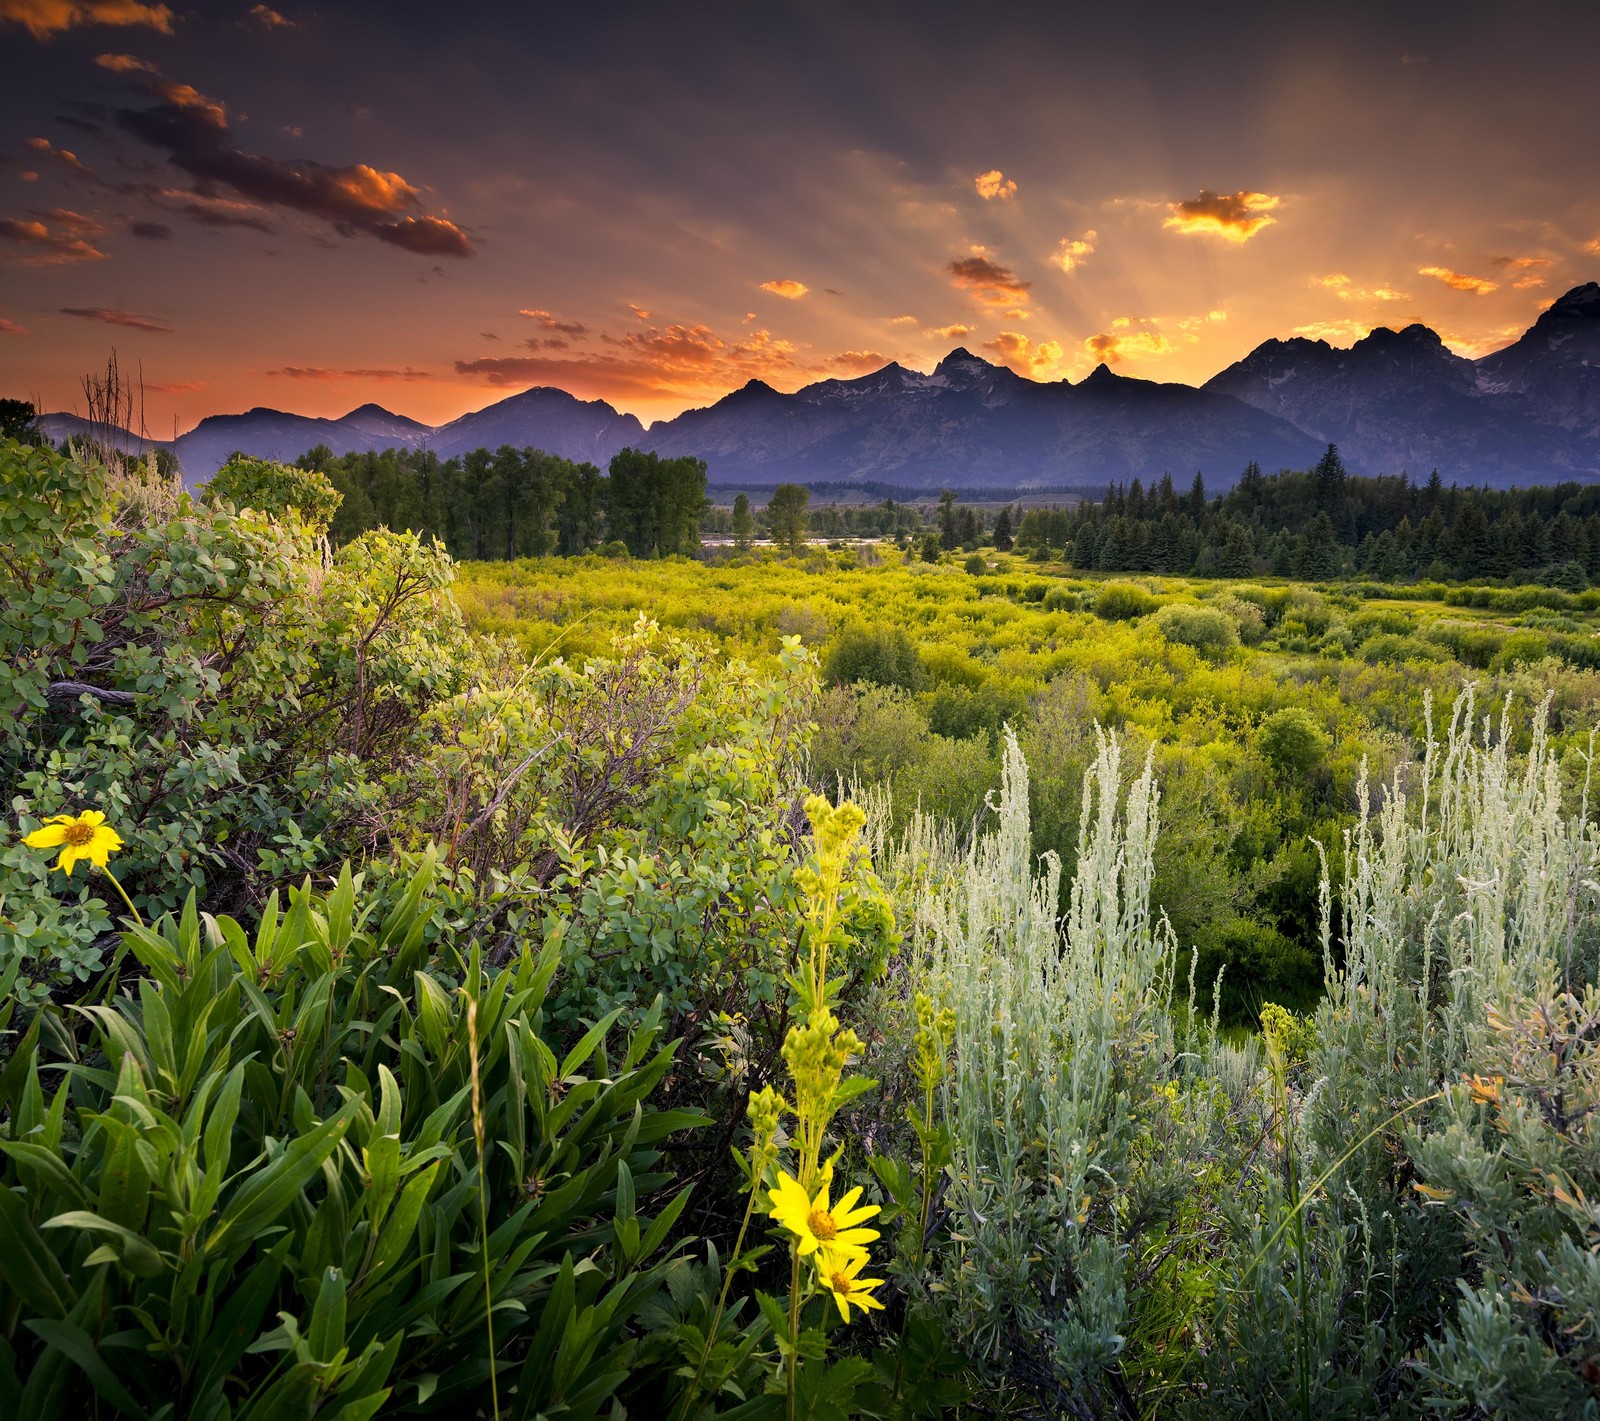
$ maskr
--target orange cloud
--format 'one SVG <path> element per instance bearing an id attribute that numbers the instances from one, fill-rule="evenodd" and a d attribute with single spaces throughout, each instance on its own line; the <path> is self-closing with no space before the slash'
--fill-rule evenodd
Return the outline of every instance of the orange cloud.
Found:
<path id="1" fill-rule="evenodd" d="M 0 23 L 16 24 L 26 29 L 37 40 L 43 41 L 60 32 L 86 25 L 101 25 L 115 27 L 146 26 L 167 34 L 172 34 L 173 12 L 164 4 L 147 5 L 134 0 L 0 0 Z"/>
<path id="2" fill-rule="evenodd" d="M 1229 194 L 1221 194 L 1202 189 L 1197 198 L 1170 204 L 1171 214 L 1163 222 L 1163 227 L 1185 234 L 1213 235 L 1235 244 L 1245 243 L 1265 227 L 1277 221 L 1269 213 L 1280 205 L 1281 199 L 1276 196 L 1243 190 Z"/>
<path id="3" fill-rule="evenodd" d="M 250 16 L 256 20 L 266 29 L 295 28 L 295 23 L 265 4 L 257 4 L 249 12 Z"/>
<path id="4" fill-rule="evenodd" d="M 407 367 L 402 369 L 387 368 L 367 369 L 287 366 L 263 372 L 270 377 L 281 377 L 299 381 L 323 382 L 366 381 L 385 383 L 427 381 L 435 378 L 431 373 Z"/>
<path id="5" fill-rule="evenodd" d="M 760 283 L 760 289 L 788 300 L 798 300 L 807 294 L 810 288 L 801 281 L 790 279 L 776 279 Z"/>
<path id="6" fill-rule="evenodd" d="M 145 381 L 142 388 L 147 392 L 159 394 L 174 395 L 191 393 L 208 387 L 208 382 L 204 380 L 190 380 L 186 381 L 158 382 Z"/>
<path id="7" fill-rule="evenodd" d="M 1514 341 L 1525 332 L 1522 325 L 1509 325 L 1470 336 L 1464 336 L 1441 331 L 1440 338 L 1447 347 L 1457 354 L 1473 359 L 1503 348 Z"/>
<path id="8" fill-rule="evenodd" d="M 105 53 L 96 57 L 95 62 L 98 66 L 115 73 L 143 72 L 155 74 L 159 72 L 156 67 L 148 61 L 126 54 Z"/>
<path id="9" fill-rule="evenodd" d="M 651 311 L 631 302 L 628 304 L 635 317 L 641 321 L 648 321 L 651 317 Z"/>
<path id="10" fill-rule="evenodd" d="M 1007 366 L 1016 372 L 1033 379 L 1045 378 L 1056 372 L 1063 355 L 1063 347 L 1056 341 L 1031 342 L 1024 334 L 1002 331 L 993 339 L 984 343 L 982 348 L 995 352 Z"/>
<path id="11" fill-rule="evenodd" d="M 1008 200 L 1015 196 L 1018 190 L 1017 182 L 1005 178 L 1001 170 L 995 169 L 977 175 L 974 179 L 975 189 L 985 201 L 1000 200 Z"/>
<path id="12" fill-rule="evenodd" d="M 1313 323 L 1296 327 L 1292 334 L 1314 340 L 1324 340 L 1332 343 L 1342 341 L 1352 343 L 1369 335 L 1371 327 L 1354 320 Z"/>
<path id="13" fill-rule="evenodd" d="M 987 305 L 1008 306 L 1027 303 L 1032 283 L 1021 281 L 1013 271 L 992 261 L 980 252 L 968 257 L 949 262 L 947 269 L 955 286 L 970 291 Z"/>
<path id="14" fill-rule="evenodd" d="M 1433 266 L 1418 269 L 1418 274 L 1435 278 L 1455 290 L 1478 295 L 1486 295 L 1498 289 L 1498 283 L 1464 274 L 1442 267 Z"/>
<path id="15" fill-rule="evenodd" d="M 607 398 L 652 401 L 714 398 L 753 379 L 793 383 L 808 373 L 831 373 L 827 365 L 804 366 L 796 358 L 796 346 L 763 330 L 750 331 L 741 339 L 726 339 L 704 325 L 673 324 L 600 336 L 604 351 L 589 355 L 493 357 L 455 362 L 456 372 L 502 388 L 547 383 Z"/>
<path id="16" fill-rule="evenodd" d="M 880 368 L 889 362 L 889 357 L 875 351 L 844 351 L 828 359 L 825 363 L 830 368 L 850 371 L 858 374 L 871 372 Z"/>
<path id="17" fill-rule="evenodd" d="M 60 308 L 63 314 L 136 330 L 148 333 L 172 333 L 172 328 L 153 319 L 118 309 L 99 307 L 83 308 Z"/>
<path id="18" fill-rule="evenodd" d="M 1369 289 L 1354 286 L 1350 277 L 1344 273 L 1333 273 L 1314 279 L 1315 283 L 1331 290 L 1342 299 L 1366 301 L 1403 301 L 1412 299 L 1408 294 L 1386 286 Z"/>
<path id="19" fill-rule="evenodd" d="M 1050 256 L 1050 261 L 1065 273 L 1069 274 L 1078 267 L 1082 266 L 1087 258 L 1095 252 L 1096 230 L 1090 229 L 1079 239 L 1062 238 L 1058 244 L 1057 250 Z"/>
<path id="20" fill-rule="evenodd" d="M 925 337 L 936 337 L 946 340 L 963 338 L 973 333 L 975 328 L 962 324 L 950 324 L 945 326 L 931 329 L 924 332 Z"/>
<path id="21" fill-rule="evenodd" d="M 9 242 L 19 249 L 11 259 L 18 264 L 33 267 L 69 265 L 106 259 L 106 255 L 85 238 L 81 229 L 74 230 L 69 224 L 67 230 L 53 231 L 42 220 L 0 219 L 0 241 Z M 97 234 L 101 229 L 94 225 L 93 230 Z"/>
<path id="22" fill-rule="evenodd" d="M 1595 254 L 1600 255 L 1600 235 L 1586 243 L 1584 247 L 1585 251 Z"/>
<path id="23" fill-rule="evenodd" d="M 94 179 L 96 175 L 70 150 L 56 149 L 46 137 L 31 137 L 24 140 L 25 146 L 68 169 L 79 176 Z"/>
<path id="24" fill-rule="evenodd" d="M 0 333 L 24 335 L 31 333 L 29 329 L 0 316 Z"/>
<path id="25" fill-rule="evenodd" d="M 889 324 L 894 325 L 913 325 L 918 324 L 918 318 L 913 315 L 901 315 L 889 319 Z"/>
<path id="26" fill-rule="evenodd" d="M 1490 264 L 1509 271 L 1522 273 L 1512 284 L 1514 290 L 1530 290 L 1547 286 L 1547 276 L 1540 273 L 1554 265 L 1551 259 L 1536 257 L 1520 257 L 1503 255 L 1490 258 Z"/>
<path id="27" fill-rule="evenodd" d="M 1157 329 L 1153 321 L 1122 316 L 1111 321 L 1109 331 L 1095 334 L 1084 341 L 1084 347 L 1100 364 L 1116 364 L 1126 359 L 1144 356 L 1162 356 L 1170 353 L 1176 349 L 1172 341 Z"/>
<path id="28" fill-rule="evenodd" d="M 563 322 L 544 309 L 520 309 L 517 314 L 537 321 L 543 329 L 565 336 L 580 338 L 588 334 L 587 326 L 574 322 Z"/>

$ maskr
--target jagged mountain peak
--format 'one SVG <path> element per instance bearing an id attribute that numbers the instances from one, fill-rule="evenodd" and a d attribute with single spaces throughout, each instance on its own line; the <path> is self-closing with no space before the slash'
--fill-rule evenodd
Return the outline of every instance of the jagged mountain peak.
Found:
<path id="1" fill-rule="evenodd" d="M 1381 351 L 1400 347 L 1436 351 L 1446 349 L 1440 336 L 1429 327 L 1421 323 L 1413 323 L 1403 328 L 1376 327 L 1351 347 L 1351 353 Z"/>
<path id="2" fill-rule="evenodd" d="M 1573 288 L 1554 301 L 1541 316 L 1536 325 L 1550 319 L 1600 319 L 1600 282 L 1591 281 Z"/>
<path id="3" fill-rule="evenodd" d="M 992 363 L 961 346 L 954 348 L 940 360 L 935 368 L 935 373 L 942 373 L 959 367 L 976 365 L 991 368 L 998 368 Z"/>

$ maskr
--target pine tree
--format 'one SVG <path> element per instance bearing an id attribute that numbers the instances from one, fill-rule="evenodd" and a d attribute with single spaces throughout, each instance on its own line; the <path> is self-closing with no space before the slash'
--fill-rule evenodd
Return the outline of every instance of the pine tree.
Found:
<path id="1" fill-rule="evenodd" d="M 1005 552 L 1011 550 L 1013 543 L 1011 513 L 1009 507 L 1003 507 L 997 515 L 993 531 L 993 544 L 997 552 Z"/>

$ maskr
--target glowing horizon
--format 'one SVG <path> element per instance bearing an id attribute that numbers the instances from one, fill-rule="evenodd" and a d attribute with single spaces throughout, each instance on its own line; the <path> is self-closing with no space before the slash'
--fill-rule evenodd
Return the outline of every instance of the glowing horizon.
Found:
<path id="1" fill-rule="evenodd" d="M 839 4 L 778 6 L 713 22 L 624 4 L 610 29 L 583 15 L 541 16 L 540 26 L 409 9 L 334 14 L 291 8 L 120 6 L 0 0 L 0 34 L 29 58 L 4 96 L 0 156 L 0 392 L 68 411 L 111 348 L 143 377 L 151 436 L 261 405 L 334 419 L 368 402 L 435 426 L 533 385 L 553 385 L 654 422 L 761 379 L 782 391 L 899 362 L 925 372 L 957 344 L 1032 379 L 1083 379 L 1098 362 L 1139 378 L 1200 384 L 1268 338 L 1302 335 L 1346 346 L 1375 327 L 1427 324 L 1456 352 L 1475 357 L 1514 341 L 1563 290 L 1600 276 L 1600 133 L 1583 70 L 1600 18 L 1548 0 L 1509 16 L 1481 2 L 1462 7 L 1449 28 L 1359 3 L 1330 37 L 1308 16 L 1264 20 L 1247 5 L 1143 27 L 1117 15 L 1039 17 L 1020 4 L 976 24 L 956 6 L 862 16 Z"/>

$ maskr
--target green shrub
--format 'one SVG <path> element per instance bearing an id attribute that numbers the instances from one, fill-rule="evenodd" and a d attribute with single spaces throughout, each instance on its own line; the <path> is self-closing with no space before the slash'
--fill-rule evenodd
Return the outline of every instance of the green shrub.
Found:
<path id="1" fill-rule="evenodd" d="M 1223 593 L 1212 599 L 1210 605 L 1230 618 L 1235 624 L 1239 640 L 1250 646 L 1257 645 L 1264 637 L 1266 625 L 1266 614 L 1259 604 L 1228 593 Z"/>
<path id="2" fill-rule="evenodd" d="M 1367 639 L 1361 646 L 1361 658 L 1368 663 L 1385 663 L 1400 666 L 1413 662 L 1442 662 L 1452 659 L 1449 650 L 1411 635 L 1393 635 L 1381 633 Z"/>
<path id="3" fill-rule="evenodd" d="M 1501 650 L 1505 638 L 1498 630 L 1459 622 L 1437 622 L 1425 630 L 1426 640 L 1447 648 L 1456 659 L 1477 669 L 1487 669 Z"/>
<path id="4" fill-rule="evenodd" d="M 928 724 L 933 733 L 955 739 L 965 739 L 977 735 L 997 735 L 1006 722 L 1019 722 L 1026 710 L 1026 698 L 1019 692 L 989 679 L 976 688 L 947 683 L 939 684 L 927 698 Z"/>
<path id="5" fill-rule="evenodd" d="M 983 575 L 987 570 L 987 563 L 981 554 L 973 553 L 964 563 L 964 571 L 969 575 L 976 577 Z"/>
<path id="6" fill-rule="evenodd" d="M 1257 734 L 1257 748 L 1281 778 L 1290 782 L 1303 780 L 1323 764 L 1330 748 L 1327 735 L 1300 706 L 1290 706 L 1275 712 L 1263 723 Z"/>
<path id="7" fill-rule="evenodd" d="M 205 484 L 202 496 L 210 504 L 228 503 L 238 510 L 248 509 L 277 518 L 292 514 L 314 533 L 326 533 L 344 499 L 325 474 L 315 469 L 295 467 L 236 453 Z"/>
<path id="8" fill-rule="evenodd" d="M 1052 586 L 1043 592 L 1041 600 L 1044 610 L 1051 612 L 1068 612 L 1078 610 L 1080 604 L 1077 594 L 1058 586 Z M 1038 584 L 1043 590 L 1044 584 Z"/>
<path id="9" fill-rule="evenodd" d="M 871 626 L 852 622 L 840 630 L 824 655 L 822 669 L 823 681 L 829 685 L 868 683 L 883 686 L 897 686 L 914 693 L 922 684 L 923 670 L 916 646 L 902 628 L 891 626 Z"/>
<path id="10" fill-rule="evenodd" d="M 1135 584 L 1124 582 L 1109 582 L 1102 587 L 1095 598 L 1093 609 L 1096 615 L 1105 620 L 1127 620 L 1146 615 L 1157 607 L 1158 603 L 1145 589 Z"/>
<path id="11" fill-rule="evenodd" d="M 1528 630 L 1510 632 L 1500 645 L 1496 668 L 1506 668 L 1540 661 L 1551 653 L 1551 638 L 1540 632 Z"/>
<path id="12" fill-rule="evenodd" d="M 1219 655 L 1239 645 L 1238 625 L 1225 612 L 1212 607 L 1178 603 L 1171 603 L 1161 608 L 1155 617 L 1155 624 L 1167 640 L 1189 646 L 1207 655 Z"/>
<path id="13" fill-rule="evenodd" d="M 560 955 L 556 941 L 490 982 L 476 955 L 425 956 L 431 857 L 387 913 L 367 902 L 347 869 L 327 896 L 298 889 L 282 914 L 274 896 L 253 939 L 231 918 L 200 917 L 193 904 L 127 940 L 145 975 L 135 988 L 75 1020 L 37 1015 L 0 1079 L 0 1267 L 9 1301 L 0 1312 L 0 1390 L 8 1416 L 118 1413 L 208 1420 L 241 1415 L 358 1416 L 483 1407 L 493 1371 L 506 1415 L 595 1414 L 622 1386 L 652 1396 L 652 1355 L 637 1322 L 666 1286 L 690 1283 L 681 1240 L 667 1241 L 688 1197 L 685 1190 L 652 1221 L 638 1207 L 667 1181 L 658 1170 L 661 1141 L 699 1119 L 650 1110 L 644 1102 L 673 1064 L 674 1047 L 658 1047 L 659 1007 L 628 1041 L 611 1044 L 608 1018 L 561 1059 L 541 1040 L 542 1006 Z"/>

